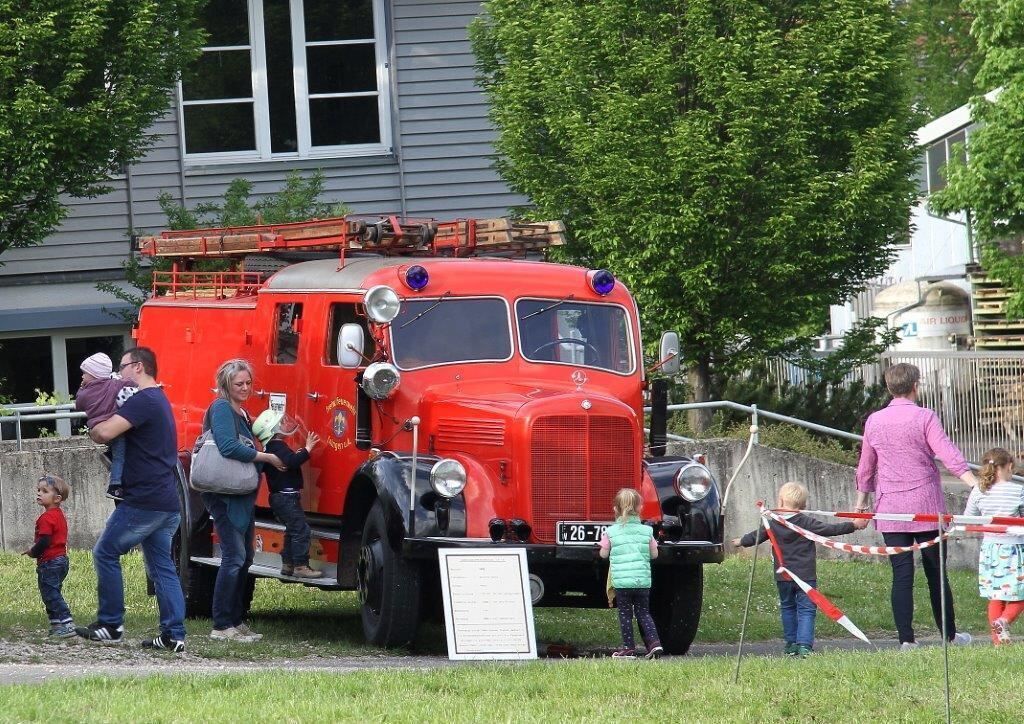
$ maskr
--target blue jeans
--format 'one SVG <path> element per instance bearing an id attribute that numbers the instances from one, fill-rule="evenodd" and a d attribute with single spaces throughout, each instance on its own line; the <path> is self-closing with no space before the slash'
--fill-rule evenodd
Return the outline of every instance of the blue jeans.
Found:
<path id="1" fill-rule="evenodd" d="M 792 581 L 776 581 L 779 593 L 782 623 L 785 642 L 790 643 L 796 643 L 813 649 L 816 610 L 816 606 L 796 583 Z M 807 580 L 806 583 L 812 587 L 816 587 L 816 580 Z"/>
<path id="2" fill-rule="evenodd" d="M 121 485 L 125 458 L 126 441 L 123 435 L 115 438 L 108 443 L 111 460 L 109 483 L 110 487 L 118 487 Z"/>
<path id="3" fill-rule="evenodd" d="M 178 512 L 153 511 L 141 509 L 122 502 L 108 518 L 105 528 L 93 550 L 94 564 L 98 581 L 98 601 L 97 622 L 116 628 L 123 624 L 125 611 L 123 578 L 120 557 L 136 546 L 141 546 L 147 573 L 154 587 L 159 609 L 161 632 L 177 640 L 185 640 L 185 603 L 180 581 L 171 556 L 171 540 L 179 526 L 180 516 Z"/>
<path id="4" fill-rule="evenodd" d="M 214 522 L 215 529 L 220 542 L 221 561 L 215 583 L 212 605 L 213 628 L 221 630 L 237 626 L 242 623 L 245 612 L 246 577 L 254 556 L 254 519 L 250 522 L 245 532 L 239 531 L 229 519 L 227 504 L 223 496 L 211 493 L 202 493 L 201 497 Z"/>
<path id="5" fill-rule="evenodd" d="M 62 585 L 69 571 L 69 561 L 67 556 L 61 556 L 44 562 L 37 563 L 37 578 L 38 586 L 51 626 L 73 622 L 73 618 L 69 608 L 62 595 Z"/>
<path id="6" fill-rule="evenodd" d="M 282 563 L 286 565 L 303 566 L 309 566 L 309 551 L 311 536 L 311 530 L 304 511 L 301 506 L 300 493 L 272 493 L 269 498 L 270 505 L 275 516 L 286 528 L 281 555 Z"/>

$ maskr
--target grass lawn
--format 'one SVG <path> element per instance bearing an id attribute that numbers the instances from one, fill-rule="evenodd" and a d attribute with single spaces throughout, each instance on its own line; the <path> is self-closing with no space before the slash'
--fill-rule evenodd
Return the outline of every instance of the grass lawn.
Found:
<path id="1" fill-rule="evenodd" d="M 188 621 L 190 653 L 216 659 L 257 659 L 347 655 L 377 656 L 381 652 L 363 644 L 356 594 L 328 592 L 273 580 L 259 580 L 253 604 L 253 627 L 266 635 L 261 643 L 243 646 L 209 640 L 210 620 Z M 887 564 L 819 561 L 819 586 L 863 631 L 881 638 L 894 637 L 889 602 L 889 568 Z M 46 638 L 46 619 L 35 584 L 34 562 L 26 557 L 0 553 L 0 637 L 43 642 Z M 697 642 L 737 641 L 750 563 L 749 559 L 734 556 L 725 563 L 706 567 L 704 608 Z M 585 649 L 612 648 L 618 644 L 617 618 L 612 610 L 538 608 L 535 612 L 537 634 L 540 643 L 568 643 Z M 155 600 L 146 595 L 140 555 L 134 554 L 124 558 L 127 599 L 127 631 L 134 641 L 156 630 L 157 616 Z M 749 640 L 777 639 L 781 636 L 775 586 L 765 556 L 759 559 L 747 635 Z M 89 552 L 72 551 L 71 570 L 64 593 L 79 624 L 93 621 L 96 603 L 95 580 Z M 959 628 L 984 636 L 987 629 L 984 601 L 978 597 L 974 571 L 952 571 L 952 578 Z M 426 624 L 411 651 L 420 654 L 445 654 L 444 630 L 440 624 Z M 923 574 L 918 573 L 915 623 L 921 635 L 935 635 Z M 843 629 L 819 614 L 817 633 L 820 638 L 849 636 Z"/>
<path id="2" fill-rule="evenodd" d="M 944 720 L 942 651 L 933 647 L 910 652 L 840 652 L 817 655 L 806 660 L 753 658 L 744 661 L 740 684 L 732 685 L 732 659 L 685 659 L 627 662 L 604 659 L 505 665 L 489 664 L 419 671 L 376 670 L 350 674 L 276 672 L 217 676 L 180 675 L 133 679 L 62 680 L 46 685 L 0 687 L 0 719 L 7 721 L 89 722 L 266 721 L 606 721 L 678 720 L 693 722 L 851 721 L 932 722 Z M 953 720 L 997 722 L 1019 721 L 1022 697 L 1018 673 L 1024 668 L 1024 646 L 951 648 L 950 652 Z"/>

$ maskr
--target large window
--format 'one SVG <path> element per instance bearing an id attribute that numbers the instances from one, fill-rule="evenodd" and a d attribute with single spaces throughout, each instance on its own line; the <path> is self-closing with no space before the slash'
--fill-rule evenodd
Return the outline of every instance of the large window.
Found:
<path id="1" fill-rule="evenodd" d="M 578 302 L 562 300 L 523 299 L 516 303 L 520 340 L 520 347 L 523 357 L 532 361 L 594 367 L 626 375 L 634 370 L 627 314 L 623 308 L 615 305 Z"/>
<path id="2" fill-rule="evenodd" d="M 512 347 L 507 305 L 504 300 L 487 298 L 454 298 L 444 296 L 434 299 L 404 300 L 399 314 L 390 325 L 395 362 L 403 370 L 456 362 L 499 361 L 511 359 Z"/>
<path id="3" fill-rule="evenodd" d="M 945 173 L 945 167 L 952 158 L 957 157 L 962 162 L 966 160 L 966 143 L 974 126 L 969 126 L 935 142 L 926 147 L 921 157 L 917 176 L 918 184 L 918 190 L 921 195 L 927 195 L 945 188 L 947 181 Z"/>
<path id="4" fill-rule="evenodd" d="M 180 94 L 185 158 L 206 162 L 355 155 L 389 152 L 390 138 L 387 55 L 384 34 L 383 0 L 209 0 L 204 13 L 208 40 L 194 68 L 182 80 Z"/>

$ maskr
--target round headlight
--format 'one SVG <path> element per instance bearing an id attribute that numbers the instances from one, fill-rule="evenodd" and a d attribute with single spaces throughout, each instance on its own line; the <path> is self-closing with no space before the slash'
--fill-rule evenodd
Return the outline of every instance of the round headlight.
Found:
<path id="1" fill-rule="evenodd" d="M 446 498 L 453 498 L 463 490 L 466 484 L 466 471 L 462 464 L 453 459 L 443 459 L 434 464 L 430 473 L 430 480 L 433 490 L 439 495 Z"/>
<path id="2" fill-rule="evenodd" d="M 398 314 L 400 310 L 400 298 L 395 290 L 385 285 L 379 285 L 371 288 L 364 295 L 364 303 L 367 315 L 372 321 L 379 323 L 387 323 L 393 320 Z"/>
<path id="3" fill-rule="evenodd" d="M 699 501 L 706 497 L 711 490 L 713 483 L 712 477 L 707 468 L 695 463 L 691 463 L 680 470 L 676 475 L 674 481 L 674 486 L 677 493 L 686 500 L 692 503 Z"/>
<path id="4" fill-rule="evenodd" d="M 378 362 L 369 365 L 363 373 L 361 387 L 368 396 L 375 400 L 383 400 L 390 396 L 399 385 L 400 381 L 400 374 L 398 368 L 388 363 Z"/>

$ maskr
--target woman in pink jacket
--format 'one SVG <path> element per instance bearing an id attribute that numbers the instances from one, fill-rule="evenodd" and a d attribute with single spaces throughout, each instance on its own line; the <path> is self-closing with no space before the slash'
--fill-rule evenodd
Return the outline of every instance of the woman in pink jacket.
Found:
<path id="1" fill-rule="evenodd" d="M 915 365 L 900 363 L 887 368 L 884 376 L 887 388 L 893 398 L 889 405 L 868 417 L 856 476 L 858 492 L 856 506 L 858 511 L 868 511 L 868 495 L 875 495 L 875 513 L 946 513 L 946 508 L 940 474 L 934 460 L 936 456 L 950 472 L 972 487 L 976 479 L 961 453 L 946 435 L 935 412 L 917 405 L 920 371 Z M 892 572 L 891 604 L 901 648 L 914 648 L 916 644 L 912 623 L 913 605 L 914 559 L 912 551 L 890 557 Z M 947 621 L 945 636 L 953 643 L 970 643 L 970 634 L 956 632 L 952 597 L 947 578 L 940 583 L 938 546 L 921 550 L 922 563 L 929 588 L 931 607 L 937 626 L 941 627 L 941 595 L 945 594 Z M 876 526 L 887 546 L 905 546 L 934 539 L 938 533 L 936 523 L 877 521 Z"/>

